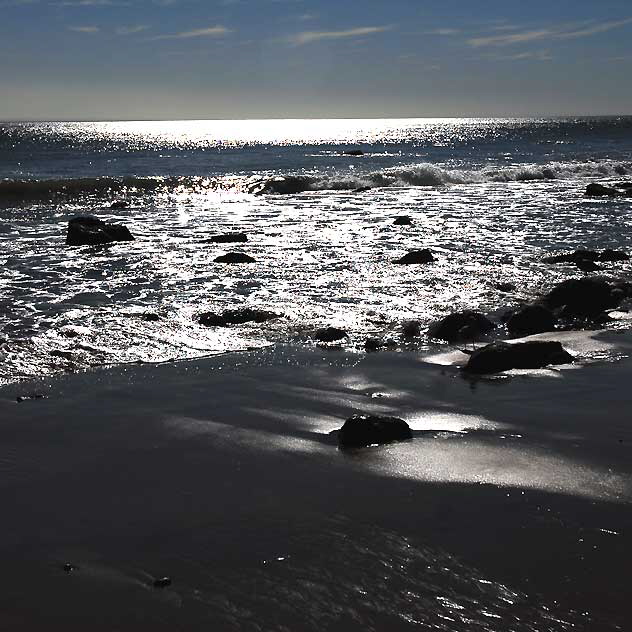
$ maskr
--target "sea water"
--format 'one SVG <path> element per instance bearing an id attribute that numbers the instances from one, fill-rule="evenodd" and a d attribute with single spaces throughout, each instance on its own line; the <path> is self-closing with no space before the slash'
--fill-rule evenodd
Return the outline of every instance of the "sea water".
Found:
<path id="1" fill-rule="evenodd" d="M 540 261 L 548 253 L 582 247 L 631 249 L 632 198 L 587 198 L 584 194 L 588 182 L 629 183 L 632 172 L 632 117 L 604 118 L 87 122 L 0 123 L 0 383 L 117 362 L 159 362 L 285 342 L 312 345 L 314 329 L 332 324 L 350 333 L 343 346 L 361 351 L 367 337 L 389 338 L 407 349 L 428 346 L 424 331 L 431 321 L 457 309 L 472 308 L 499 316 L 503 310 L 536 296 L 556 282 L 584 274 L 571 266 L 554 266 Z M 68 220 L 78 215 L 90 215 L 127 225 L 136 241 L 101 246 L 69 247 L 64 244 Z M 283 317 L 263 323 L 211 328 L 198 324 L 199 313 L 249 307 L 274 311 Z M 392 261 L 410 250 L 429 247 L 437 261 L 427 265 L 399 266 Z M 233 250 L 254 256 L 254 264 L 215 264 L 215 258 Z M 402 339 L 402 324 L 411 318 L 420 321 L 422 336 L 411 342 Z M 208 241 L 214 234 L 246 232 L 247 243 L 219 244 Z M 629 277 L 629 263 L 604 264 L 605 274 Z M 397 215 L 410 215 L 410 227 L 392 224 Z M 515 292 L 499 292 L 499 283 L 514 283 Z M 112 202 L 127 201 L 127 208 L 111 209 Z"/>

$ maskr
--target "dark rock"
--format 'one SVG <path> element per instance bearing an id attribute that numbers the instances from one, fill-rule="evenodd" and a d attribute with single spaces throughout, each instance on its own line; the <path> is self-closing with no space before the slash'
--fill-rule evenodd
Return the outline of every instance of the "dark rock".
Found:
<path id="1" fill-rule="evenodd" d="M 621 194 L 618 189 L 606 186 L 596 183 L 589 183 L 586 189 L 585 195 L 590 197 L 605 196 L 616 196 Z"/>
<path id="2" fill-rule="evenodd" d="M 515 284 L 508 282 L 500 282 L 495 284 L 494 283 L 494 288 L 502 292 L 511 292 L 515 291 L 516 287 Z"/>
<path id="3" fill-rule="evenodd" d="M 280 315 L 269 311 L 246 308 L 227 310 L 220 314 L 209 312 L 198 315 L 198 322 L 203 325 L 209 327 L 218 326 L 223 327 L 250 322 L 262 323 L 280 317 Z"/>
<path id="4" fill-rule="evenodd" d="M 38 393 L 32 393 L 30 394 L 16 397 L 16 402 L 18 403 L 22 403 L 26 401 L 31 400 L 44 399 L 45 395 Z"/>
<path id="5" fill-rule="evenodd" d="M 622 298 L 619 294 L 612 291 L 616 288 L 602 278 L 596 277 L 587 277 L 580 279 L 570 279 L 557 285 L 543 297 L 542 302 L 552 310 L 561 309 L 564 317 L 577 318 L 589 318 L 597 316 L 607 309 L 615 307 L 621 302 Z"/>
<path id="6" fill-rule="evenodd" d="M 576 264 L 583 261 L 597 261 L 599 258 L 599 253 L 591 250 L 580 249 L 570 253 L 565 253 L 543 258 L 542 261 L 546 263 L 574 263 Z"/>
<path id="7" fill-rule="evenodd" d="M 434 262 L 435 260 L 430 250 L 426 249 L 418 251 L 412 251 L 408 253 L 399 259 L 394 261 L 394 263 L 399 264 L 403 264 L 407 265 L 414 264 L 424 264 Z"/>
<path id="8" fill-rule="evenodd" d="M 364 151 L 359 149 L 351 149 L 353 150 L 348 150 L 342 151 L 343 155 L 352 156 L 362 156 L 364 155 Z"/>
<path id="9" fill-rule="evenodd" d="M 63 565 L 63 569 L 66 573 L 70 573 L 78 569 L 77 568 L 77 567 L 70 563 L 66 563 Z"/>
<path id="10" fill-rule="evenodd" d="M 470 357 L 464 369 L 467 373 L 482 374 L 496 373 L 511 369 L 528 369 L 541 368 L 546 366 L 572 363 L 575 359 L 562 346 L 560 342 L 550 341 L 529 341 L 525 342 L 512 344 L 504 342 L 495 342 L 475 351 Z"/>
<path id="11" fill-rule="evenodd" d="M 232 233 L 228 234 L 213 235 L 208 241 L 211 243 L 228 243 L 247 242 L 249 237 L 244 233 Z"/>
<path id="12" fill-rule="evenodd" d="M 391 349 L 396 347 L 397 345 L 395 341 L 387 339 L 388 340 L 383 340 L 376 338 L 367 338 L 364 347 L 366 352 L 374 352 L 378 351 L 382 349 Z"/>
<path id="13" fill-rule="evenodd" d="M 255 262 L 255 259 L 244 253 L 232 252 L 218 257 L 213 262 L 220 263 L 236 264 L 247 263 L 251 263 Z"/>
<path id="14" fill-rule="evenodd" d="M 414 338 L 420 336 L 421 332 L 421 326 L 419 321 L 408 321 L 404 323 L 403 328 L 403 334 L 405 338 Z"/>
<path id="15" fill-rule="evenodd" d="M 401 215 L 397 217 L 396 217 L 394 221 L 394 225 L 412 225 L 413 222 L 410 216 L 406 215 Z"/>
<path id="16" fill-rule="evenodd" d="M 373 188 L 370 186 L 363 186 L 361 187 L 360 187 L 353 189 L 353 193 L 361 193 L 366 192 L 371 190 Z"/>
<path id="17" fill-rule="evenodd" d="M 355 415 L 347 419 L 338 433 L 338 441 L 341 448 L 361 447 L 376 444 L 381 444 L 410 439 L 412 438 L 412 432 L 406 421 L 393 417 L 365 415 Z"/>
<path id="18" fill-rule="evenodd" d="M 533 304 L 522 307 L 510 317 L 507 323 L 507 328 L 510 334 L 517 337 L 530 335 L 554 330 L 557 323 L 557 319 L 551 310 L 542 305 L 537 304 Z"/>
<path id="19" fill-rule="evenodd" d="M 582 271 L 587 272 L 592 272 L 600 270 L 602 268 L 593 261 L 587 260 L 581 260 L 576 262 L 575 263 L 576 267 Z"/>
<path id="20" fill-rule="evenodd" d="M 344 330 L 334 327 L 329 327 L 325 328 L 321 328 L 316 331 L 314 335 L 315 339 L 321 342 L 333 342 L 344 338 L 348 338 L 348 334 Z"/>
<path id="21" fill-rule="evenodd" d="M 441 320 L 431 325 L 428 331 L 429 337 L 445 340 L 450 343 L 461 341 L 470 341 L 490 332 L 495 328 L 494 323 L 488 319 L 485 315 L 471 310 L 463 310 L 465 311 L 452 313 Z"/>
<path id="22" fill-rule="evenodd" d="M 626 253 L 622 251 L 618 251 L 610 249 L 606 249 L 600 253 L 598 261 L 604 262 L 625 261 L 630 259 L 630 256 Z"/>
<path id="23" fill-rule="evenodd" d="M 153 586 L 157 588 L 162 588 L 170 586 L 172 582 L 171 578 L 167 577 L 161 577 L 163 578 L 158 578 L 153 581 Z"/>
<path id="24" fill-rule="evenodd" d="M 152 313 L 145 313 L 141 315 L 141 319 L 148 322 L 156 322 L 160 320 L 160 316 L 158 314 Z"/>
<path id="25" fill-rule="evenodd" d="M 75 246 L 86 245 L 97 245 L 120 241 L 133 241 L 134 239 L 129 230 L 126 226 L 117 224 L 109 224 L 97 218 L 87 216 L 74 218 L 69 221 L 66 242 L 67 245 Z"/>
<path id="26" fill-rule="evenodd" d="M 110 205 L 110 209 L 114 210 L 127 208 L 130 204 L 126 201 L 115 201 Z"/>

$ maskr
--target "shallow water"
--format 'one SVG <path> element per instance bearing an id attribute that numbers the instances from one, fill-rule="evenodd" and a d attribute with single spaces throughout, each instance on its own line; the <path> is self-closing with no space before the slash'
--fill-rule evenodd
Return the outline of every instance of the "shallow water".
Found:
<path id="1" fill-rule="evenodd" d="M 588 181 L 618 182 L 632 172 L 632 117 L 623 119 L 331 121 L 252 121 L 7 124 L 0 126 L 0 368 L 0 382 L 113 362 L 160 361 L 289 341 L 309 343 L 314 328 L 331 324 L 349 330 L 349 347 L 361 349 L 367 335 L 400 338 L 402 321 L 415 318 L 424 324 L 455 309 L 468 307 L 492 312 L 532 296 L 557 281 L 582 274 L 570 267 L 545 265 L 538 261 L 547 252 L 578 247 L 630 249 L 630 199 L 588 199 L 582 195 Z M 64 244 L 66 223 L 72 216 L 88 213 L 128 224 L 137 241 L 103 247 L 68 248 Z M 282 313 L 283 318 L 263 324 L 209 329 L 197 324 L 197 313 L 241 306 L 257 307 Z M 426 266 L 396 266 L 391 261 L 412 249 L 431 248 L 438 261 Z M 257 260 L 253 265 L 213 264 L 215 257 L 231 250 L 245 251 Z M 209 236 L 230 230 L 248 233 L 247 244 L 211 244 Z M 279 191 L 289 182 L 266 184 L 270 178 L 289 176 L 290 194 L 254 194 L 258 191 Z M 629 275 L 629 263 L 604 265 L 604 273 Z M 517 291 L 507 295 L 493 288 L 496 282 L 515 282 Z M 393 218 L 403 213 L 412 216 L 413 226 L 393 226 Z M 130 209 L 110 210 L 111 201 L 127 199 Z M 363 156 L 344 156 L 340 152 L 360 147 Z M 145 313 L 158 314 L 158 321 L 144 320 Z M 424 337 L 411 346 L 427 345 Z"/>

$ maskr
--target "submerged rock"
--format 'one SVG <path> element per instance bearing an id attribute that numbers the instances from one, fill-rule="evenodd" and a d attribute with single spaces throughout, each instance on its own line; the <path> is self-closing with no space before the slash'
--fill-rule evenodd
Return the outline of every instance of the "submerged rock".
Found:
<path id="1" fill-rule="evenodd" d="M 343 155 L 352 156 L 362 156 L 364 155 L 364 151 L 359 149 L 350 149 L 352 150 L 348 150 L 342 151 Z"/>
<path id="2" fill-rule="evenodd" d="M 544 306 L 536 303 L 537 304 L 527 305 L 521 308 L 512 315 L 507 322 L 507 329 L 511 335 L 517 337 L 530 335 L 554 330 L 558 320 L 551 310 Z"/>
<path id="3" fill-rule="evenodd" d="M 596 251 L 584 249 L 578 249 L 571 253 L 563 253 L 558 255 L 550 256 L 543 258 L 542 261 L 546 263 L 577 263 L 583 261 L 597 261 L 600 255 Z"/>
<path id="4" fill-rule="evenodd" d="M 130 204 L 126 201 L 115 201 L 110 205 L 110 209 L 114 210 L 127 208 Z"/>
<path id="5" fill-rule="evenodd" d="M 338 432 L 338 441 L 341 448 L 363 447 L 368 445 L 389 443 L 395 441 L 407 440 L 412 438 L 412 432 L 409 426 L 404 420 L 394 417 L 366 415 L 354 415 L 347 420 Z"/>
<path id="6" fill-rule="evenodd" d="M 597 316 L 606 310 L 616 307 L 625 297 L 625 292 L 617 292 L 617 286 L 600 277 L 586 277 L 579 279 L 572 279 L 561 282 L 548 292 L 542 299 L 543 304 L 553 310 L 560 309 L 562 317 L 579 318 L 589 318 Z"/>
<path id="7" fill-rule="evenodd" d="M 333 342 L 344 338 L 348 338 L 348 334 L 345 330 L 334 327 L 328 327 L 324 328 L 321 328 L 316 331 L 314 335 L 315 339 L 321 342 Z"/>
<path id="8" fill-rule="evenodd" d="M 429 337 L 445 340 L 450 343 L 461 341 L 470 341 L 490 332 L 495 328 L 495 324 L 484 315 L 480 313 L 470 310 L 464 310 L 464 311 L 452 313 L 439 321 L 431 325 L 428 331 Z"/>
<path id="9" fill-rule="evenodd" d="M 414 338 L 420 336 L 421 332 L 421 325 L 419 321 L 412 320 L 404 323 L 402 333 L 405 338 Z"/>
<path id="10" fill-rule="evenodd" d="M 414 264 L 422 264 L 431 263 L 435 261 L 434 257 L 429 249 L 424 249 L 417 251 L 412 251 L 408 253 L 399 259 L 395 260 L 394 263 L 399 264 L 407 265 Z"/>
<path id="11" fill-rule="evenodd" d="M 600 253 L 599 257 L 599 261 L 604 262 L 625 261 L 630 259 L 630 255 L 622 251 L 618 251 L 610 249 L 606 249 Z"/>
<path id="12" fill-rule="evenodd" d="M 394 341 L 389 339 L 384 340 L 376 338 L 367 338 L 365 341 L 364 348 L 366 352 L 376 352 L 383 349 L 391 349 L 395 348 L 398 344 Z"/>
<path id="13" fill-rule="evenodd" d="M 220 256 L 214 259 L 215 264 L 216 263 L 239 264 L 244 263 L 251 263 L 256 262 L 254 258 L 244 253 L 236 252 L 231 252 L 224 255 Z"/>
<path id="14" fill-rule="evenodd" d="M 241 309 L 226 310 L 220 314 L 209 312 L 203 313 L 198 316 L 198 321 L 201 325 L 209 327 L 216 327 L 214 326 L 224 327 L 252 322 L 261 323 L 282 317 L 281 315 L 270 311 L 252 309 L 248 308 L 239 308 Z"/>
<path id="15" fill-rule="evenodd" d="M 553 341 L 529 341 L 520 343 L 495 342 L 475 351 L 470 357 L 463 370 L 468 373 L 481 374 L 496 373 L 512 369 L 530 369 L 541 368 L 551 365 L 557 365 L 570 363 L 574 362 L 574 357 L 565 350 L 559 342 Z"/>
<path id="16" fill-rule="evenodd" d="M 67 233 L 66 244 L 71 246 L 92 245 L 99 245 L 119 241 L 133 241 L 134 238 L 126 226 L 119 224 L 111 224 L 97 218 L 89 216 L 80 216 L 69 220 Z"/>
<path id="17" fill-rule="evenodd" d="M 575 262 L 576 267 L 582 271 L 587 272 L 593 272 L 601 270 L 601 267 L 593 261 L 589 260 L 582 260 Z"/>
<path id="18" fill-rule="evenodd" d="M 494 284 L 494 288 L 502 292 L 511 292 L 515 291 L 516 287 L 515 284 L 508 282 L 499 282 Z"/>
<path id="19" fill-rule="evenodd" d="M 373 188 L 370 186 L 363 186 L 353 189 L 353 193 L 361 193 L 366 192 L 371 190 Z"/>
<path id="20" fill-rule="evenodd" d="M 228 234 L 221 234 L 212 236 L 208 241 L 211 243 L 230 243 L 247 242 L 249 237 L 244 233 L 230 233 Z"/>
<path id="21" fill-rule="evenodd" d="M 410 216 L 406 215 L 401 215 L 397 217 L 396 217 L 394 221 L 394 225 L 412 225 L 413 222 Z"/>

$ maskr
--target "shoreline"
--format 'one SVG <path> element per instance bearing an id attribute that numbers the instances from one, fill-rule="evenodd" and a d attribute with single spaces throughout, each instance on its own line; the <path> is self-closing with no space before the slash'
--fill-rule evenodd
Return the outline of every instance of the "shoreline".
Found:
<path id="1" fill-rule="evenodd" d="M 473 622 L 488 629 L 553 629 L 622 630 L 631 594 L 626 572 L 632 559 L 632 444 L 627 387 L 632 369 L 632 331 L 544 333 L 534 338 L 562 338 L 588 360 L 587 366 L 515 373 L 509 378 L 464 380 L 455 368 L 458 355 L 378 352 L 373 354 L 282 346 L 173 363 L 106 368 L 45 379 L 47 398 L 15 403 L 25 383 L 0 386 L 0 463 L 3 473 L 0 496 L 5 512 L 0 539 L 5 568 L 0 620 L 12 629 L 25 631 L 54 620 L 53 629 L 196 629 L 205 624 L 219 630 L 260 629 L 337 630 L 359 628 L 404 630 L 440 624 L 451 630 L 470 629 Z M 412 441 L 341 453 L 329 433 L 356 411 L 398 415 L 409 422 L 415 434 Z M 153 589 L 152 579 L 172 576 L 172 587 Z M 65 562 L 78 567 L 69 574 L 61 569 Z"/>

